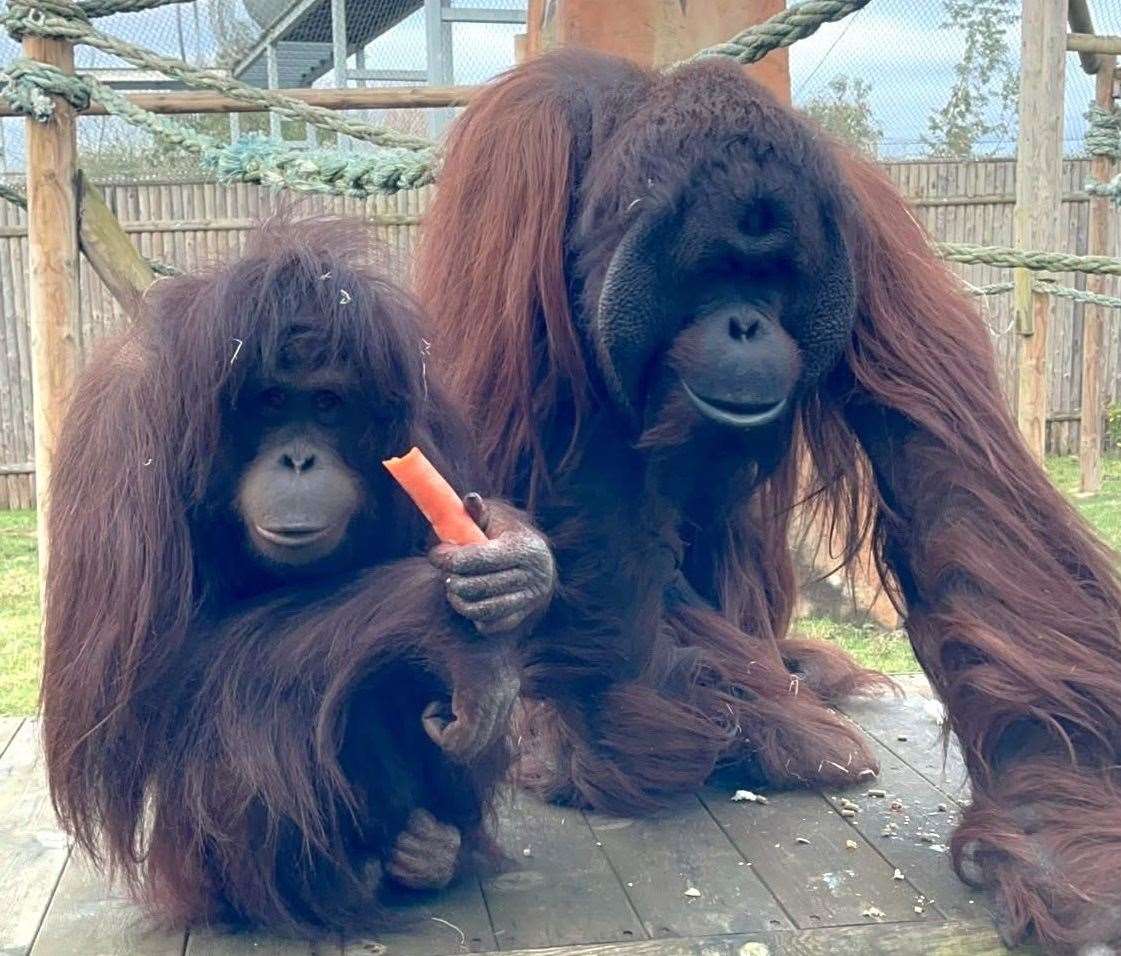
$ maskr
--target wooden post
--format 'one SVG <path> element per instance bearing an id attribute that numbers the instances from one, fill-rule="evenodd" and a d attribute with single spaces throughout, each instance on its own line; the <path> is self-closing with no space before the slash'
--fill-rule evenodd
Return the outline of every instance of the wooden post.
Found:
<path id="1" fill-rule="evenodd" d="M 688 57 L 702 48 L 727 39 L 750 25 L 761 22 L 786 8 L 785 0 L 636 0 L 608 3 L 602 0 L 530 0 L 527 15 L 528 50 L 531 55 L 554 46 L 582 46 L 627 57 L 645 66 L 663 66 Z M 790 100 L 789 56 L 787 50 L 775 50 L 758 63 L 745 67 L 746 72 L 786 102 Z"/>
<path id="2" fill-rule="evenodd" d="M 36 490 L 41 597 L 48 559 L 46 534 L 52 457 L 70 390 L 76 378 L 79 361 L 77 334 L 79 318 L 79 257 L 76 176 L 76 117 L 73 109 L 65 100 L 55 97 L 53 117 L 45 123 L 27 119 L 27 177 L 29 276 L 29 311 L 34 407 Z M 73 47 L 69 42 L 27 36 L 23 41 L 23 55 L 73 73 Z"/>
<path id="3" fill-rule="evenodd" d="M 1018 143 L 1016 163 L 1016 201 L 1014 215 L 1014 246 L 1021 249 L 1058 249 L 1058 222 L 1061 200 L 1062 142 L 1064 112 L 1067 0 L 1023 0 Z M 1019 337 L 1018 425 L 1030 449 L 1041 461 L 1045 450 L 1048 382 L 1046 373 L 1049 325 L 1054 310 L 1050 296 L 1032 290 L 1032 277 L 1027 269 L 1015 270 L 1014 308 Z"/>
<path id="4" fill-rule="evenodd" d="M 1086 303 L 1083 312 L 1083 328 L 1080 439 L 1080 492 L 1095 493 L 1102 489 L 1103 400 L 1102 389 L 1104 307 Z M 1113 255 L 1111 227 L 1115 215 L 1109 197 L 1094 195 L 1089 200 L 1088 255 Z M 1116 56 L 1101 54 L 1098 58 L 1099 70 L 1096 76 L 1095 103 L 1101 108 L 1113 111 L 1116 95 Z M 1091 165 L 1091 179 L 1101 183 L 1108 182 L 1114 175 L 1114 158 L 1106 155 L 1094 155 Z M 1087 279 L 1087 290 L 1104 294 L 1107 290 L 1106 276 L 1090 273 Z"/>
<path id="5" fill-rule="evenodd" d="M 276 92 L 309 104 L 335 110 L 406 109 L 461 106 L 468 104 L 481 88 L 477 86 L 427 86 L 332 89 L 281 89 Z M 136 106 L 162 115 L 247 113 L 262 112 L 259 105 L 236 99 L 212 91 L 181 90 L 156 93 L 125 93 L 125 98 Z M 23 116 L 6 101 L 0 97 L 0 118 Z M 94 103 L 80 112 L 81 116 L 110 115 L 104 107 Z"/>

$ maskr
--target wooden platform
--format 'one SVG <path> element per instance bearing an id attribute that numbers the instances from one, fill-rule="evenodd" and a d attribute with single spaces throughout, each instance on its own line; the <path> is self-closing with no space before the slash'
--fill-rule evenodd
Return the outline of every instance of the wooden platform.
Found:
<path id="1" fill-rule="evenodd" d="M 991 928 L 987 901 L 953 877 L 946 846 L 965 778 L 960 758 L 952 752 L 944 767 L 934 706 L 918 696 L 901 701 L 861 702 L 848 710 L 874 737 L 884 766 L 881 779 L 843 793 L 771 793 L 766 803 L 732 802 L 733 787 L 710 789 L 657 820 L 616 819 L 545 806 L 523 799 L 503 813 L 503 842 L 514 862 L 508 872 L 463 884 L 412 906 L 410 930 L 369 941 L 312 947 L 263 937 L 225 936 L 209 932 L 163 935 L 145 931 L 136 910 L 71 854 L 54 821 L 44 786 L 35 721 L 0 717 L 0 953 L 40 956 L 142 954 L 154 956 L 234 956 L 240 954 L 383 956 L 442 956 L 459 953 L 544 951 L 551 956 L 763 956 L 834 953 L 999 954 L 1005 952 Z M 842 797 L 860 807 L 854 817 L 842 814 Z M 887 791 L 886 797 L 867 795 L 873 787 Z"/>

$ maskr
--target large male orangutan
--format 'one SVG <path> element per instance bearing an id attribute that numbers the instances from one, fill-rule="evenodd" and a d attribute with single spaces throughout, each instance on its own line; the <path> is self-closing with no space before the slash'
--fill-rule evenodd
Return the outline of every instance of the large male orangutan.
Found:
<path id="1" fill-rule="evenodd" d="M 64 425 L 52 480 L 43 706 L 50 789 L 62 822 L 82 847 L 123 877 L 169 923 L 232 922 L 303 934 L 376 928 L 382 916 L 383 885 L 430 888 L 446 885 L 473 848 L 489 849 L 484 826 L 494 785 L 506 769 L 506 719 L 518 691 L 509 635 L 544 608 L 552 589 L 553 561 L 543 540 L 501 503 L 468 499 L 491 542 L 465 548 L 474 572 L 448 576 L 424 559 L 428 527 L 380 462 L 418 444 L 459 490 L 480 488 L 466 428 L 425 364 L 419 310 L 376 269 L 368 230 L 358 220 L 279 221 L 258 232 L 245 255 L 210 270 L 162 282 L 150 292 L 142 320 L 101 347 L 79 383 Z"/>
<path id="2" fill-rule="evenodd" d="M 844 657 L 786 637 L 794 595 L 787 531 L 792 511 L 808 494 L 847 531 L 848 557 L 872 534 L 882 571 L 901 607 L 918 657 L 943 701 L 967 762 L 974 792 L 952 845 L 961 876 L 995 888 L 1006 937 L 1019 940 L 1032 929 L 1054 949 L 1121 936 L 1121 603 L 1116 557 L 1094 538 L 1024 447 L 998 386 L 987 329 L 886 178 L 746 79 L 734 62 L 708 59 L 658 75 L 606 56 L 561 52 L 514 69 L 475 100 L 452 133 L 419 271 L 424 300 L 435 313 L 454 388 L 481 425 L 485 455 L 504 492 L 529 508 L 555 546 L 563 595 L 525 646 L 528 768 L 536 788 L 553 797 L 620 812 L 642 810 L 730 765 L 768 785 L 840 785 L 874 773 L 875 761 L 856 729 L 828 708 L 828 701 L 874 682 Z"/>

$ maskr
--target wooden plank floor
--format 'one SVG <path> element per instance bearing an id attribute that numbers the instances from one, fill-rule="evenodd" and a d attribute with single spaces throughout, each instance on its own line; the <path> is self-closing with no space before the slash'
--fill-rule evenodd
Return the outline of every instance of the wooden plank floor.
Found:
<path id="1" fill-rule="evenodd" d="M 232 936 L 208 931 L 168 934 L 147 930 L 137 910 L 69 850 L 52 816 L 43 778 L 35 721 L 0 717 L 0 953 L 38 956 L 144 954 L 155 956 L 234 956 L 275 953 L 287 956 L 436 956 L 494 951 L 572 956 L 756 956 L 883 953 L 996 954 L 1005 952 L 991 928 L 987 901 L 953 877 L 946 845 L 963 792 L 964 771 L 957 753 L 943 761 L 935 706 L 919 696 L 902 701 L 858 702 L 846 710 L 872 735 L 883 763 L 882 777 L 846 793 L 771 793 L 766 803 L 732 802 L 733 785 L 710 788 L 654 820 L 620 819 L 546 806 L 521 797 L 502 810 L 502 839 L 513 863 L 502 873 L 462 882 L 446 893 L 409 901 L 407 928 L 372 940 L 313 946 L 257 936 Z M 859 807 L 855 815 L 841 814 L 843 799 Z"/>

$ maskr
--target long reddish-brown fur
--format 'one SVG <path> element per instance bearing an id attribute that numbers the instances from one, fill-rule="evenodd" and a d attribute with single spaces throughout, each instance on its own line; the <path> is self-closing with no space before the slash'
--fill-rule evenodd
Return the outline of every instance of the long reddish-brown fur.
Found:
<path id="1" fill-rule="evenodd" d="M 423 299 L 437 318 L 452 385 L 478 421 L 484 453 L 504 492 L 529 505 L 554 542 L 564 594 L 528 648 L 530 770 L 546 794 L 626 811 L 654 806 L 668 793 L 696 786 L 724 759 L 751 760 L 768 783 L 843 782 L 848 771 L 874 765 L 858 734 L 823 707 L 822 699 L 869 687 L 874 679 L 828 649 L 786 638 L 794 595 L 787 524 L 805 486 L 846 536 L 848 560 L 871 534 L 884 578 L 902 609 L 917 655 L 944 702 L 970 769 L 974 797 L 952 842 L 958 871 L 996 889 L 1008 938 L 1034 933 L 1056 951 L 1121 935 L 1121 800 L 1116 781 L 1121 747 L 1121 595 L 1116 556 L 1097 540 L 1027 452 L 1000 394 L 986 326 L 892 186 L 872 165 L 836 145 L 725 64 L 708 61 L 661 76 L 605 56 L 569 53 L 542 57 L 511 72 L 477 98 L 453 130 L 417 273 Z M 675 592 L 679 510 L 658 491 L 657 469 L 711 466 L 722 450 L 690 447 L 688 429 L 632 438 L 616 428 L 592 364 L 573 289 L 594 287 L 622 234 L 626 208 L 665 182 L 707 188 L 698 149 L 716 169 L 738 147 L 789 155 L 824 203 L 835 204 L 858 287 L 857 317 L 842 362 L 802 405 L 786 454 L 764 481 L 712 471 L 729 485 L 725 535 L 701 542 L 710 561 L 712 604 Z M 800 693 L 779 658 L 797 662 L 806 677 Z M 674 460 L 677 441 L 694 457 Z M 663 453 L 640 464 L 642 450 Z"/>
<path id="2" fill-rule="evenodd" d="M 444 599 L 443 575 L 421 558 L 430 536 L 424 521 L 380 467 L 380 457 L 417 443 L 459 487 L 472 487 L 471 452 L 454 409 L 424 371 L 417 306 L 377 272 L 371 236 L 360 221 L 281 219 L 258 231 L 242 257 L 151 289 L 142 320 L 102 345 L 85 370 L 65 419 L 52 475 L 42 708 L 50 791 L 61 822 L 82 848 L 148 900 L 158 918 L 179 925 L 220 920 L 303 933 L 370 928 L 383 921 L 378 868 L 412 808 L 428 807 L 443 820 L 480 836 L 493 786 L 505 770 L 505 747 L 498 743 L 468 768 L 452 767 L 422 731 L 419 714 L 428 701 L 486 675 L 495 662 Z M 247 553 L 220 533 L 233 499 L 228 422 L 254 375 L 269 373 L 294 322 L 311 329 L 327 363 L 351 372 L 363 387 L 368 433 L 351 453 L 371 496 L 383 490 L 374 561 L 326 581 L 239 593 Z"/>

